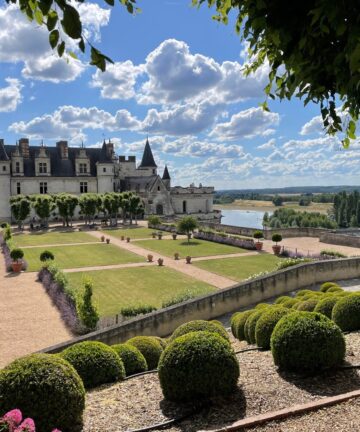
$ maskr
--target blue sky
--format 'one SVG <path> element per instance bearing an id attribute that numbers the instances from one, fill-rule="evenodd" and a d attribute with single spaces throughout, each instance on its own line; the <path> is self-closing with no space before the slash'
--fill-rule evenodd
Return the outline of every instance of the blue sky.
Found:
<path id="1" fill-rule="evenodd" d="M 263 89 L 267 82 L 267 66 L 262 67 L 253 77 L 244 77 L 242 69 L 247 60 L 245 47 L 241 45 L 232 25 L 226 26 L 214 22 L 208 8 L 194 9 L 187 0 L 158 0 L 150 2 L 139 1 L 143 13 L 132 17 L 121 7 L 110 8 L 103 2 L 81 4 L 78 8 L 85 24 L 86 35 L 116 62 L 104 74 L 87 65 L 87 58 L 79 56 L 79 61 L 58 59 L 48 46 L 46 32 L 29 23 L 13 6 L 3 6 L 0 10 L 0 135 L 10 145 L 22 137 L 29 137 L 34 146 L 43 140 L 49 146 L 61 139 L 67 139 L 71 145 L 99 146 L 104 138 L 114 141 L 118 154 L 135 154 L 140 157 L 147 133 L 160 168 L 168 163 L 174 184 L 186 185 L 193 181 L 214 186 L 219 189 L 238 188 L 279 187 L 295 185 L 314 185 L 358 184 L 359 145 L 355 142 L 348 151 L 342 150 L 338 138 L 324 136 L 316 104 L 305 108 L 301 101 L 269 102 L 271 113 L 262 112 L 258 104 L 264 101 Z"/>

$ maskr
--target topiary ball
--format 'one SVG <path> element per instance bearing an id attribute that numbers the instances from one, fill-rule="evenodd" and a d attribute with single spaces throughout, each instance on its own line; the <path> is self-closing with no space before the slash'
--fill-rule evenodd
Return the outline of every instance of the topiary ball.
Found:
<path id="1" fill-rule="evenodd" d="M 301 303 L 297 306 L 297 310 L 300 311 L 305 311 L 310 312 L 314 311 L 315 308 L 318 302 L 318 300 L 316 299 L 311 299 L 306 301 L 300 302 Z"/>
<path id="2" fill-rule="evenodd" d="M 78 372 L 84 383 L 85 388 L 92 388 L 102 384 L 114 382 L 125 378 L 125 369 L 123 364 L 116 352 L 110 347 L 102 342 L 92 341 L 85 341 L 73 345 L 61 352 L 60 356 L 69 362 L 76 370 Z"/>
<path id="3" fill-rule="evenodd" d="M 291 298 L 289 298 L 289 299 L 281 303 L 280 305 L 284 307 L 289 309 L 301 302 L 299 299 Z"/>
<path id="4" fill-rule="evenodd" d="M 124 365 L 125 369 L 126 377 L 134 374 L 143 372 L 147 371 L 148 367 L 145 358 L 141 352 L 135 347 L 129 344 L 120 344 L 112 345 L 111 348 L 118 354 Z"/>
<path id="5" fill-rule="evenodd" d="M 303 297 L 305 295 L 309 294 L 313 294 L 314 292 L 314 291 L 307 289 L 303 289 L 305 290 L 300 290 L 296 293 L 296 297 Z"/>
<path id="6" fill-rule="evenodd" d="M 253 309 L 242 312 L 241 312 L 234 318 L 234 322 L 233 325 L 235 329 L 235 333 L 234 336 L 241 341 L 246 340 L 245 335 L 245 325 L 248 318 L 251 314 L 255 312 L 255 311 L 256 310 Z"/>
<path id="7" fill-rule="evenodd" d="M 153 336 L 153 338 L 159 342 L 161 347 L 162 347 L 163 351 L 165 349 L 168 344 L 168 342 L 163 338 L 157 336 Z"/>
<path id="8" fill-rule="evenodd" d="M 330 287 L 327 291 L 327 293 L 336 293 L 340 292 L 339 293 L 344 291 L 341 287 L 337 286 L 334 286 Z"/>
<path id="9" fill-rule="evenodd" d="M 335 305 L 335 304 L 339 301 L 340 297 L 333 295 L 325 297 L 318 302 L 313 312 L 317 312 L 322 314 L 326 316 L 330 319 L 332 318 L 332 312 Z"/>
<path id="10" fill-rule="evenodd" d="M 230 319 L 230 325 L 232 334 L 236 339 L 237 337 L 237 328 L 236 324 L 237 322 L 237 318 L 240 317 L 241 312 L 237 312 L 233 314 Z"/>
<path id="11" fill-rule="evenodd" d="M 279 306 L 280 307 L 275 307 L 268 311 L 264 312 L 261 316 L 257 321 L 255 328 L 255 336 L 256 344 L 260 347 L 264 349 L 270 349 L 270 341 L 271 335 L 275 326 L 280 319 L 291 312 L 288 308 Z M 295 311 L 291 313 L 296 313 Z"/>
<path id="12" fill-rule="evenodd" d="M 159 360 L 163 350 L 158 340 L 153 337 L 149 336 L 138 336 L 128 340 L 126 343 L 131 345 L 138 349 L 141 352 L 145 359 L 149 370 L 157 369 Z"/>
<path id="13" fill-rule="evenodd" d="M 353 294 L 341 298 L 335 305 L 332 312 L 332 320 L 340 327 L 342 331 L 351 331 L 360 330 L 360 294 Z"/>
<path id="14" fill-rule="evenodd" d="M 263 303 L 258 303 L 255 307 L 256 310 L 265 309 L 263 308 L 268 308 L 270 305 L 271 304 Z"/>
<path id="15" fill-rule="evenodd" d="M 281 304 L 286 301 L 290 299 L 292 299 L 292 297 L 288 296 L 282 296 L 278 297 L 275 301 L 274 304 Z"/>
<path id="16" fill-rule="evenodd" d="M 197 400 L 219 395 L 225 396 L 232 392 L 236 388 L 239 375 L 239 365 L 235 354 L 231 346 L 224 338 L 217 334 L 204 331 L 196 331 L 184 335 L 177 338 L 171 343 L 167 347 L 161 357 L 159 365 L 159 378 L 163 393 L 165 398 L 174 401 L 186 401 Z"/>
<path id="17" fill-rule="evenodd" d="M 37 432 L 48 432 L 56 428 L 64 432 L 77 432 L 82 430 L 82 417 L 85 404 L 85 390 L 81 379 L 76 371 L 68 362 L 56 355 L 42 354 L 34 354 L 16 360 L 0 371 L 0 404 L 2 412 L 7 412 L 15 407 L 21 410 L 24 416 L 34 419 Z"/>
<path id="18" fill-rule="evenodd" d="M 227 332 L 221 323 L 205 321 L 206 320 L 195 320 L 184 324 L 180 326 L 175 330 L 170 338 L 170 343 L 178 337 L 191 332 L 198 331 L 206 331 L 218 334 L 228 341 L 229 341 L 229 336 Z"/>
<path id="19" fill-rule="evenodd" d="M 340 328 L 324 315 L 313 312 L 299 312 L 285 315 L 276 325 L 273 331 L 270 344 L 274 362 L 279 368 L 284 370 L 307 374 L 315 373 L 327 368 L 331 368 L 341 364 L 344 359 L 345 353 L 345 341 Z"/>
<path id="20" fill-rule="evenodd" d="M 337 286 L 339 285 L 333 282 L 326 282 L 324 283 L 320 286 L 320 291 L 323 292 L 327 292 L 329 288 L 334 287 L 332 286 Z"/>
<path id="21" fill-rule="evenodd" d="M 257 322 L 262 315 L 267 309 L 261 309 L 263 310 L 256 311 L 250 315 L 246 321 L 244 329 L 244 333 L 246 341 L 250 344 L 256 344 L 255 331 L 256 326 Z"/>

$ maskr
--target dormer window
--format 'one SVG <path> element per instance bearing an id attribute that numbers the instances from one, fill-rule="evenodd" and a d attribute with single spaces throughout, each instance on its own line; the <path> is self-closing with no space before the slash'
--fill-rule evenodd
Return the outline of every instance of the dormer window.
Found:
<path id="1" fill-rule="evenodd" d="M 83 174 L 87 173 L 87 164 L 85 163 L 80 163 L 79 166 L 79 172 Z"/>
<path id="2" fill-rule="evenodd" d="M 39 165 L 39 173 L 42 174 L 46 174 L 47 172 L 47 163 L 43 162 L 40 162 Z"/>
<path id="3" fill-rule="evenodd" d="M 15 165 L 15 173 L 20 173 L 20 162 L 16 162 Z"/>

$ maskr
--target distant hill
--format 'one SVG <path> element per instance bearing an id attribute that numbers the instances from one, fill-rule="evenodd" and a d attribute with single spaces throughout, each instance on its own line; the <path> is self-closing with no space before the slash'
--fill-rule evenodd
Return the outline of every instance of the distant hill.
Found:
<path id="1" fill-rule="evenodd" d="M 299 186 L 295 187 L 275 188 L 251 189 L 235 189 L 217 190 L 216 193 L 221 194 L 225 193 L 228 194 L 253 194 L 266 195 L 264 194 L 272 195 L 279 194 L 277 195 L 288 194 L 307 194 L 330 193 L 338 193 L 343 191 L 350 192 L 356 190 L 360 191 L 360 186 Z"/>

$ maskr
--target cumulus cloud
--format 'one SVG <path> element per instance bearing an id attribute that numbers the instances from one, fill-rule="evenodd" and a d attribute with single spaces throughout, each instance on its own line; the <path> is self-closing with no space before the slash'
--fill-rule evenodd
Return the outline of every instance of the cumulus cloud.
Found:
<path id="1" fill-rule="evenodd" d="M 263 144 L 257 147 L 257 148 L 261 150 L 274 149 L 275 147 L 276 140 L 273 138 Z"/>
<path id="2" fill-rule="evenodd" d="M 264 111 L 260 108 L 250 108 L 240 112 L 232 116 L 229 122 L 218 123 L 211 132 L 210 135 L 223 140 L 232 140 L 242 138 L 252 138 L 256 136 L 266 136 L 275 132 L 273 128 L 279 124 L 280 118 L 278 113 Z"/>
<path id="3" fill-rule="evenodd" d="M 22 100 L 21 90 L 23 86 L 22 86 L 21 82 L 17 79 L 11 78 L 6 78 L 5 80 L 8 85 L 6 87 L 0 88 L 0 112 L 11 112 L 15 111 Z"/>

